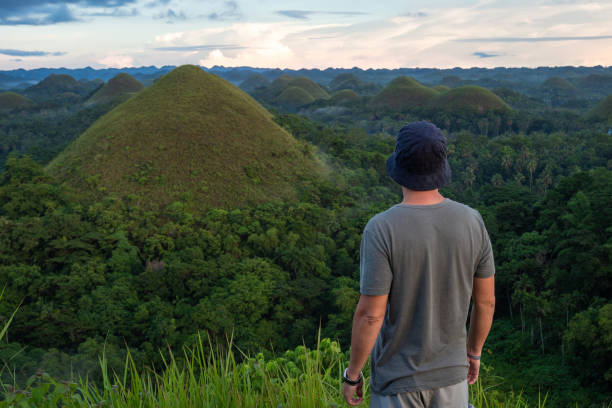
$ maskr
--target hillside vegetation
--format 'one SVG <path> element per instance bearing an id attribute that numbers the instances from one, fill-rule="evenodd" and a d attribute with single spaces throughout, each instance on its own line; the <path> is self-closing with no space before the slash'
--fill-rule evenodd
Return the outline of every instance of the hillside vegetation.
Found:
<path id="1" fill-rule="evenodd" d="M 490 111 L 505 112 L 510 110 L 509 106 L 498 96 L 485 88 L 474 86 L 462 86 L 443 93 L 436 97 L 432 102 L 433 107 L 449 112 L 460 112 L 465 111 L 478 113 L 482 113 Z"/>
<path id="2" fill-rule="evenodd" d="M 35 105 L 34 102 L 27 98 L 14 92 L 4 92 L 0 94 L 0 111 L 9 111 L 27 109 L 32 107 Z"/>
<path id="3" fill-rule="evenodd" d="M 605 121 L 606 120 L 612 123 L 612 95 L 610 95 L 589 112 L 588 116 L 592 119 Z"/>
<path id="4" fill-rule="evenodd" d="M 379 93 L 372 99 L 370 103 L 372 107 L 377 108 L 404 111 L 421 108 L 430 103 L 437 94 L 436 91 L 421 84 L 417 81 L 408 77 L 398 77 L 392 81 Z"/>
<path id="5" fill-rule="evenodd" d="M 112 78 L 93 94 L 86 102 L 90 104 L 101 103 L 117 103 L 127 99 L 136 93 L 144 89 L 144 85 L 135 79 L 130 75 L 126 73 L 122 73 Z"/>
<path id="6" fill-rule="evenodd" d="M 231 207 L 276 199 L 295 200 L 297 179 L 318 175 L 319 164 L 308 150 L 300 146 L 293 137 L 274 123 L 270 114 L 247 94 L 225 81 L 194 66 L 182 66 L 160 79 L 150 87 L 102 117 L 46 167 L 49 172 L 78 190 L 97 197 L 113 192 L 122 197 L 134 194 L 140 202 L 151 204 L 167 204 L 179 198 L 187 198 L 199 207 Z"/>

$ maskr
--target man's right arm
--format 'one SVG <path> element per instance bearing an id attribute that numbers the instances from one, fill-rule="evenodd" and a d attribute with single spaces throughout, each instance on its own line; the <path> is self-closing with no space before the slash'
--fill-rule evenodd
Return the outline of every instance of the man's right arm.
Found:
<path id="1" fill-rule="evenodd" d="M 472 294 L 473 304 L 470 316 L 470 323 L 468 340 L 467 345 L 467 354 L 474 356 L 480 356 L 486 339 L 492 324 L 495 305 L 494 276 L 483 278 L 474 278 Z M 477 381 L 480 367 L 480 360 L 468 357 L 469 368 L 468 371 L 468 384 L 472 384 Z"/>

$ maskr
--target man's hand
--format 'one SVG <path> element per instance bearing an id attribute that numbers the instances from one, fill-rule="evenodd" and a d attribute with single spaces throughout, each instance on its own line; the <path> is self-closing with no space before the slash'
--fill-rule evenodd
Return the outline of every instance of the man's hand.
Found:
<path id="1" fill-rule="evenodd" d="M 469 364 L 467 380 L 469 385 L 470 385 L 474 384 L 477 380 L 479 375 L 480 361 L 481 360 L 476 360 L 469 357 L 467 357 L 467 360 Z"/>
<path id="2" fill-rule="evenodd" d="M 350 385 L 347 383 L 343 384 L 342 392 L 344 396 L 347 403 L 352 406 L 356 406 L 360 404 L 363 400 L 363 380 L 360 383 L 354 386 Z"/>

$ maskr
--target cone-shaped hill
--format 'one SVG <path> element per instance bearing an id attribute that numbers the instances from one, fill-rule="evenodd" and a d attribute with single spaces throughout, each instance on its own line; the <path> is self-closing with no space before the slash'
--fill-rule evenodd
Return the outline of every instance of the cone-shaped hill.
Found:
<path id="1" fill-rule="evenodd" d="M 445 110 L 450 113 L 463 113 L 468 112 L 480 114 L 490 111 L 501 112 L 506 112 L 511 110 L 509 106 L 497 95 L 485 88 L 477 86 L 469 85 L 452 89 L 439 95 L 432 103 L 435 108 Z"/>
<path id="2" fill-rule="evenodd" d="M 121 196 L 136 194 L 145 203 L 164 205 L 182 198 L 186 199 L 189 205 L 204 208 L 215 206 L 229 208 L 276 199 L 293 200 L 303 177 L 316 177 L 322 169 L 319 161 L 273 121 L 271 114 L 248 95 L 228 82 L 195 66 L 182 66 L 174 70 L 102 117 L 46 167 L 49 172 L 73 187 L 95 198 L 105 193 L 115 193 Z"/>
<path id="3" fill-rule="evenodd" d="M 370 101 L 372 107 L 392 110 L 397 111 L 407 111 L 425 106 L 437 95 L 436 91 L 421 84 L 417 81 L 409 77 L 401 76 L 392 81 L 379 93 Z"/>
<path id="4" fill-rule="evenodd" d="M 288 83 L 288 87 L 294 87 L 301 88 L 309 94 L 315 99 L 320 99 L 329 97 L 328 93 L 316 83 L 308 78 L 304 77 L 300 77 L 293 79 Z"/>
<path id="5" fill-rule="evenodd" d="M 572 92 L 576 91 L 575 86 L 566 79 L 561 77 L 550 77 L 541 84 L 540 88 L 545 91 L 559 91 Z"/>
<path id="6" fill-rule="evenodd" d="M 276 96 L 280 94 L 284 89 L 288 87 L 290 82 L 295 78 L 287 74 L 284 74 L 273 80 L 268 89 L 272 96 Z"/>
<path id="7" fill-rule="evenodd" d="M 612 75 L 591 74 L 579 80 L 580 87 L 591 90 L 600 90 L 604 89 L 607 90 L 612 90 Z"/>
<path id="8" fill-rule="evenodd" d="M 315 98 L 302 88 L 294 86 L 290 86 L 284 89 L 276 99 L 277 103 L 288 108 L 292 109 L 300 107 L 313 102 Z"/>
<path id="9" fill-rule="evenodd" d="M 449 91 L 451 88 L 447 86 L 443 85 L 438 85 L 431 87 L 438 92 L 441 93 Z"/>
<path id="10" fill-rule="evenodd" d="M 593 120 L 602 121 L 610 121 L 612 124 L 612 95 L 610 95 L 600 103 L 593 108 L 588 114 L 588 117 Z"/>
<path id="11" fill-rule="evenodd" d="M 344 89 L 335 93 L 331 96 L 330 101 L 334 104 L 338 105 L 342 105 L 354 103 L 358 102 L 362 99 L 356 92 L 350 89 Z"/>
<path id="12" fill-rule="evenodd" d="M 10 111 L 27 109 L 33 107 L 34 103 L 29 99 L 23 96 L 13 92 L 4 92 L 0 94 L 0 111 Z"/>
<path id="13" fill-rule="evenodd" d="M 264 88 L 270 85 L 270 81 L 264 76 L 258 73 L 255 73 L 247 78 L 240 84 L 240 88 L 247 92 L 252 92 L 260 88 Z"/>
<path id="14" fill-rule="evenodd" d="M 105 103 L 120 102 L 127 99 L 144 88 L 144 85 L 135 79 L 130 75 L 126 73 L 120 73 L 111 79 L 97 90 L 86 102 L 88 104 L 100 104 Z"/>
<path id="15" fill-rule="evenodd" d="M 358 90 L 366 84 L 354 74 L 350 73 L 342 73 L 333 78 L 329 85 L 329 89 L 333 91 L 337 91 L 345 89 L 350 89 L 354 91 Z"/>
<path id="16" fill-rule="evenodd" d="M 83 87 L 79 82 L 69 75 L 65 74 L 52 74 L 44 79 L 40 82 L 26 89 L 24 94 L 33 99 L 44 100 L 53 98 L 63 94 L 70 93 L 79 94 Z"/>

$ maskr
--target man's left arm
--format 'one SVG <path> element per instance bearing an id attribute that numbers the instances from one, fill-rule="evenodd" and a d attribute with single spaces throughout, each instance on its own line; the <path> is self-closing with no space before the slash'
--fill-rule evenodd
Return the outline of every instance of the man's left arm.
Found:
<path id="1" fill-rule="evenodd" d="M 361 294 L 354 316 L 353 321 L 351 341 L 351 348 L 349 364 L 347 371 L 347 377 L 351 380 L 357 380 L 373 348 L 385 317 L 388 295 L 373 296 Z M 354 406 L 360 404 L 363 399 L 362 382 L 354 387 L 344 382 L 342 391 L 348 404 Z M 357 397 L 353 397 L 356 393 Z"/>

